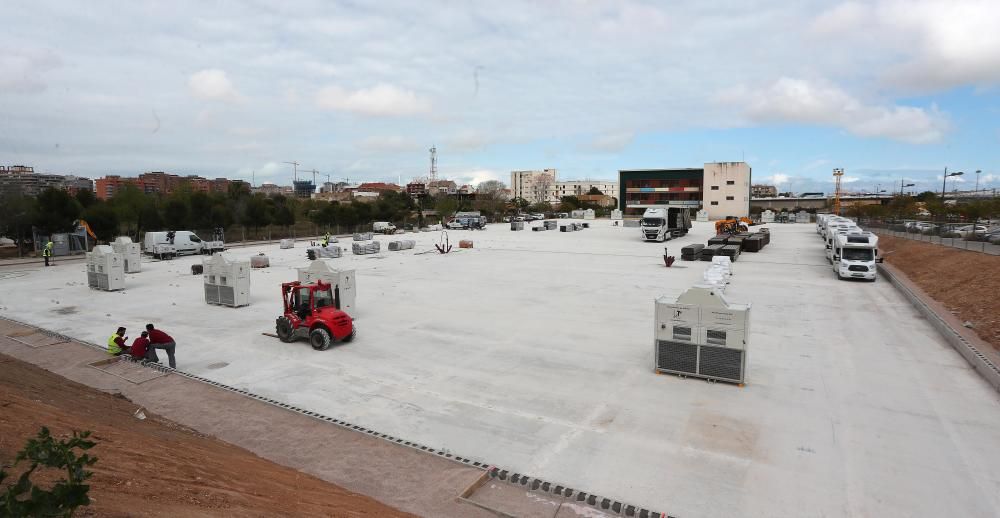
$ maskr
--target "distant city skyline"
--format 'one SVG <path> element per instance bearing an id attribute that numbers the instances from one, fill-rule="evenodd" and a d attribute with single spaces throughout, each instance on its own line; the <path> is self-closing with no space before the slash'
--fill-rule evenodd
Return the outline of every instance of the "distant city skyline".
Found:
<path id="1" fill-rule="evenodd" d="M 0 36 L 0 111 L 6 116 L 0 135 L 0 163 L 33 165 L 38 171 L 98 178 L 112 173 L 130 177 L 150 170 L 284 184 L 291 182 L 293 159 L 304 170 L 318 169 L 317 183 L 330 180 L 405 182 L 428 173 L 430 146 L 437 147 L 439 175 L 466 184 L 493 179 L 509 182 L 509 171 L 554 168 L 566 179 L 614 180 L 619 169 L 694 167 L 713 161 L 747 161 L 753 169 L 753 181 L 795 192 L 833 190 L 832 168 L 845 168 L 845 188 L 859 190 L 887 189 L 905 179 L 916 190 L 940 191 L 944 167 L 966 174 L 950 179 L 948 189 L 973 187 L 978 169 L 980 188 L 1000 187 L 1000 35 L 992 25 L 1000 16 L 1000 2 L 917 0 L 877 0 L 866 3 L 811 0 L 796 3 L 756 0 L 717 7 L 694 1 L 655 5 L 629 0 L 585 3 L 417 4 L 389 0 L 370 5 L 306 0 L 279 5 L 130 2 L 126 4 L 6 3 L 0 9 L 7 28 Z"/>

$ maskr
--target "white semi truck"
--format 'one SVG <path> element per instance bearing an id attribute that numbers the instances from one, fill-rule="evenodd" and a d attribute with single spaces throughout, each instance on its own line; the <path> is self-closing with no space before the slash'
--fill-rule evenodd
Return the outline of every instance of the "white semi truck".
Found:
<path id="1" fill-rule="evenodd" d="M 640 230 L 645 241 L 664 241 L 687 234 L 691 226 L 690 214 L 688 208 L 669 207 L 665 208 L 646 208 L 640 223 Z"/>
<path id="2" fill-rule="evenodd" d="M 833 269 L 839 279 L 858 278 L 873 281 L 877 279 L 877 263 L 882 262 L 882 258 L 878 254 L 878 237 L 871 232 L 854 231 L 846 233 L 834 235 L 833 262 Z"/>

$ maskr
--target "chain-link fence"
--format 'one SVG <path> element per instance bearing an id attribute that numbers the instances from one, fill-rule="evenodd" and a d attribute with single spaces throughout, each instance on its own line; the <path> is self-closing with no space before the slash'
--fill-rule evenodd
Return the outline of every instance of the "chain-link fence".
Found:
<path id="1" fill-rule="evenodd" d="M 1000 255 L 1000 224 L 993 222 L 982 222 L 976 223 L 937 221 L 900 221 L 866 220 L 859 223 L 877 234 L 924 242 L 944 246 L 994 255 Z"/>

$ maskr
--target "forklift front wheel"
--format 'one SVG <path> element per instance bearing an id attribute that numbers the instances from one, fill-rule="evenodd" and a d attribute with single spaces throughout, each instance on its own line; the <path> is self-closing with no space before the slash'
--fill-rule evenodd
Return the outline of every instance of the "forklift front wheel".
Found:
<path id="1" fill-rule="evenodd" d="M 325 329 L 321 327 L 317 327 L 310 332 L 310 343 L 313 349 L 320 351 L 326 350 L 331 346 L 332 342 L 329 332 Z"/>

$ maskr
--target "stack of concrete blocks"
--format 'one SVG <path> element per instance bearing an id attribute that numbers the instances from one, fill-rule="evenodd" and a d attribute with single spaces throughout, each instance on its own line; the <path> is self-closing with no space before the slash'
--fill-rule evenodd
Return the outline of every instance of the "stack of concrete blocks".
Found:
<path id="1" fill-rule="evenodd" d="M 250 274 L 251 266 L 250 261 L 230 259 L 225 253 L 218 253 L 202 260 L 205 300 L 207 304 L 235 307 L 246 306 L 250 304 Z"/>
<path id="2" fill-rule="evenodd" d="M 415 247 L 415 240 L 399 240 L 389 242 L 388 247 L 388 251 L 399 251 L 403 250 L 412 249 Z"/>
<path id="3" fill-rule="evenodd" d="M 125 273 L 139 273 L 141 270 L 141 252 L 139 244 L 132 242 L 131 238 L 126 236 L 119 236 L 111 245 L 115 252 L 123 256 Z"/>
<path id="4" fill-rule="evenodd" d="M 351 269 L 337 269 L 329 262 L 325 260 L 317 260 L 307 267 L 298 269 L 298 281 L 306 284 L 321 281 L 334 287 L 335 291 L 335 297 L 339 298 L 340 309 L 351 315 L 356 306 L 356 293 L 355 270 Z"/>
<path id="5" fill-rule="evenodd" d="M 367 243 L 357 242 L 353 243 L 352 251 L 354 255 L 366 255 L 375 254 L 380 252 L 380 242 L 376 241 L 372 241 Z"/>
<path id="6" fill-rule="evenodd" d="M 269 258 L 265 255 L 262 252 L 257 255 L 251 257 L 250 262 L 251 268 L 262 268 L 269 267 Z"/>
<path id="7" fill-rule="evenodd" d="M 596 212 L 592 209 L 587 209 L 584 211 L 583 218 L 585 220 L 594 220 L 596 216 Z"/>
<path id="8" fill-rule="evenodd" d="M 342 256 L 342 248 L 335 246 L 329 246 L 325 247 L 320 246 L 316 247 L 311 247 L 307 249 L 307 256 L 310 260 L 314 260 L 323 258 L 327 259 L 338 258 Z"/>
<path id="9" fill-rule="evenodd" d="M 623 218 L 623 214 L 621 210 L 619 209 L 615 209 L 611 211 L 611 213 L 610 220 L 622 220 Z"/>
<path id="10" fill-rule="evenodd" d="M 708 211 L 703 209 L 696 212 L 696 221 L 702 222 L 706 222 L 709 221 Z"/>
<path id="11" fill-rule="evenodd" d="M 279 245 L 280 249 L 289 249 L 294 248 L 294 240 L 292 239 L 282 239 Z"/>
<path id="12" fill-rule="evenodd" d="M 352 236 L 354 241 L 369 241 L 373 239 L 373 232 L 366 232 L 364 233 L 356 233 Z"/>
<path id="13" fill-rule="evenodd" d="M 769 210 L 764 210 L 761 214 L 761 223 L 774 223 L 775 219 L 775 214 L 772 210 L 768 209 Z"/>
<path id="14" fill-rule="evenodd" d="M 122 254 L 115 252 L 112 246 L 105 245 L 94 246 L 93 252 L 86 253 L 88 286 L 92 288 L 107 291 L 115 291 L 124 289 L 124 258 Z"/>

